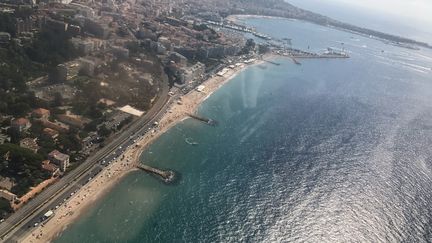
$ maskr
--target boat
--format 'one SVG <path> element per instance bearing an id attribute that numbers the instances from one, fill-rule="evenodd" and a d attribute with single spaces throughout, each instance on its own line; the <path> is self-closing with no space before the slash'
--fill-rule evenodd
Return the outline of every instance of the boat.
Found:
<path id="1" fill-rule="evenodd" d="M 199 143 L 195 142 L 194 142 L 192 138 L 186 138 L 185 141 L 187 144 L 194 146 L 199 145 Z"/>
<path id="2" fill-rule="evenodd" d="M 264 34 L 256 33 L 258 32 L 253 32 L 252 34 L 257 37 L 265 40 L 269 40 L 273 39 L 271 37 Z"/>

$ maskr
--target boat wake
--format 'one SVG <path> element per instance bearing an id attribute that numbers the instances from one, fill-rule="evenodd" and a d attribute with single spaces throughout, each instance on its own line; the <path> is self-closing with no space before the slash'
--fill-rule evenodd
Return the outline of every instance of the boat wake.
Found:
<path id="1" fill-rule="evenodd" d="M 190 145 L 195 146 L 199 145 L 199 143 L 194 141 L 193 140 L 193 139 L 189 137 L 190 138 L 186 138 L 185 141 L 186 143 Z"/>

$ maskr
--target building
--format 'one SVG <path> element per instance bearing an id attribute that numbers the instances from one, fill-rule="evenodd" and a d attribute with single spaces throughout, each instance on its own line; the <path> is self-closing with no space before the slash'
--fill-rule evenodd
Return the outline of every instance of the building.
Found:
<path id="1" fill-rule="evenodd" d="M 52 78 L 51 76 L 52 81 L 59 83 L 65 82 L 77 76 L 81 67 L 81 62 L 79 61 L 74 60 L 72 61 L 57 65 L 56 70 L 54 73 L 55 74 Z"/>
<path id="2" fill-rule="evenodd" d="M 17 196 L 14 194 L 6 190 L 0 189 L 0 197 L 5 199 L 12 203 L 13 202 L 17 199 Z"/>
<path id="3" fill-rule="evenodd" d="M 29 120 L 25 118 L 20 118 L 12 120 L 11 124 L 11 128 L 19 132 L 22 132 L 28 130 L 31 126 L 31 124 Z"/>
<path id="4" fill-rule="evenodd" d="M 171 52 L 169 56 L 169 60 L 175 62 L 179 67 L 183 67 L 187 66 L 188 61 L 187 58 L 180 54 L 176 52 Z"/>
<path id="5" fill-rule="evenodd" d="M 219 59 L 224 57 L 225 55 L 225 47 L 221 45 L 217 45 L 207 48 L 207 58 L 215 58 Z"/>
<path id="6" fill-rule="evenodd" d="M 68 6 L 72 8 L 77 10 L 79 14 L 80 14 L 86 17 L 93 18 L 95 16 L 95 12 L 94 9 L 88 6 L 82 4 L 76 3 L 72 3 L 71 1 Z"/>
<path id="7" fill-rule="evenodd" d="M 53 177 L 59 174 L 60 172 L 60 170 L 58 166 L 50 162 L 50 160 L 45 160 L 43 161 L 42 162 L 42 169 L 43 169 L 51 173 L 52 178 Z"/>
<path id="8" fill-rule="evenodd" d="M 72 38 L 71 41 L 75 48 L 79 50 L 82 54 L 87 55 L 94 51 L 95 47 L 95 43 L 93 41 L 79 38 Z"/>
<path id="9" fill-rule="evenodd" d="M 68 23 L 66 23 L 62 21 L 55 20 L 50 18 L 46 18 L 46 22 L 45 22 L 47 27 L 56 31 L 62 32 L 66 32 L 68 29 Z"/>
<path id="10" fill-rule="evenodd" d="M 66 114 L 62 114 L 64 115 L 58 115 L 57 118 L 59 121 L 71 126 L 79 128 L 85 128 L 83 127 L 91 121 L 91 120 L 88 119 L 78 115 Z"/>
<path id="11" fill-rule="evenodd" d="M 68 27 L 67 31 L 69 31 L 67 32 L 73 36 L 76 36 L 80 34 L 81 30 L 81 27 L 79 26 L 70 24 Z"/>
<path id="12" fill-rule="evenodd" d="M 95 36 L 99 38 L 106 39 L 107 39 L 109 35 L 111 32 L 110 28 L 108 27 L 108 23 L 100 23 L 90 18 L 85 18 L 84 25 L 84 30 Z"/>
<path id="13" fill-rule="evenodd" d="M 80 72 L 88 76 L 92 76 L 94 75 L 95 67 L 95 62 L 91 60 L 83 58 L 81 58 L 80 61 L 81 65 Z"/>
<path id="14" fill-rule="evenodd" d="M 9 42 L 11 39 L 11 35 L 9 33 L 5 32 L 0 32 L 0 44 L 3 43 L 9 43 Z"/>
<path id="15" fill-rule="evenodd" d="M 43 120 L 42 122 L 42 126 L 55 130 L 59 132 L 65 133 L 69 131 L 69 126 L 63 123 L 57 122 L 52 122 L 47 120 Z"/>
<path id="16" fill-rule="evenodd" d="M 37 143 L 37 139 L 35 138 L 25 138 L 20 141 L 20 147 L 26 148 L 34 152 L 36 154 L 40 147 L 39 146 Z"/>
<path id="17" fill-rule="evenodd" d="M 18 18 L 20 19 L 16 19 L 16 33 L 19 34 L 23 32 L 31 32 L 32 30 L 32 22 L 31 20 L 27 18 L 28 19 L 22 19 Z"/>
<path id="18" fill-rule="evenodd" d="M 68 69 L 67 69 L 66 65 L 62 64 L 58 64 L 56 68 L 55 72 L 53 72 L 53 75 L 49 78 L 54 82 L 59 83 L 66 82 L 68 73 Z"/>
<path id="19" fill-rule="evenodd" d="M 14 187 L 16 183 L 11 178 L 7 177 L 0 177 L 0 189 L 6 190 L 9 191 Z"/>
<path id="20" fill-rule="evenodd" d="M 46 127 L 48 128 L 44 128 L 43 131 L 43 135 L 44 135 L 54 140 L 59 136 L 59 132 L 53 129 Z"/>
<path id="21" fill-rule="evenodd" d="M 33 110 L 32 115 L 34 118 L 45 119 L 45 120 L 49 118 L 50 114 L 50 111 L 46 109 L 42 108 L 38 108 L 38 109 Z"/>
<path id="22" fill-rule="evenodd" d="M 202 78 L 205 72 L 205 65 L 199 62 L 198 62 L 192 66 L 188 67 L 181 68 L 179 74 L 179 78 L 178 80 L 179 84 L 187 84 L 197 79 L 198 79 Z"/>
<path id="23" fill-rule="evenodd" d="M 53 163 L 59 166 L 60 170 L 60 171 L 65 172 L 67 168 L 69 165 L 69 159 L 70 159 L 69 155 L 65 154 L 62 153 L 57 150 L 54 150 L 48 154 L 48 159 Z"/>
<path id="24" fill-rule="evenodd" d="M 110 107 L 116 104 L 116 102 L 109 99 L 103 98 L 101 98 L 98 102 L 98 103 L 106 105 L 108 107 Z"/>
<path id="25" fill-rule="evenodd" d="M 111 114 L 108 115 L 107 121 L 102 124 L 106 127 L 106 128 L 110 130 L 117 129 L 117 126 L 121 123 L 128 119 L 131 119 L 131 114 L 124 112 L 123 112 L 119 110 L 114 110 L 116 111 L 112 111 Z"/>
<path id="26" fill-rule="evenodd" d="M 113 46 L 112 48 L 112 52 L 117 58 L 121 59 L 125 59 L 129 58 L 129 50 L 123 47 L 119 46 Z"/>
<path id="27" fill-rule="evenodd" d="M 205 90 L 205 86 L 204 85 L 200 85 L 195 89 L 199 92 L 203 92 Z"/>
<path id="28" fill-rule="evenodd" d="M 173 46 L 171 41 L 166 37 L 160 37 L 158 40 L 158 42 L 166 48 L 166 50 L 171 51 L 173 50 Z"/>
<path id="29" fill-rule="evenodd" d="M 80 91 L 77 88 L 67 84 L 53 84 L 48 86 L 38 87 L 33 89 L 36 97 L 45 101 L 50 102 L 55 101 L 56 97 L 60 96 L 63 100 L 63 101 L 67 102 L 75 98 L 76 94 Z M 54 82 L 58 82 L 58 80 L 56 79 L 50 79 Z"/>

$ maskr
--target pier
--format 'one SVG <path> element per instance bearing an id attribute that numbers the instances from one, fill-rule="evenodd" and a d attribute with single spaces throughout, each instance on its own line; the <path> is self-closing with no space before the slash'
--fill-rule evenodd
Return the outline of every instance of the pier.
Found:
<path id="1" fill-rule="evenodd" d="M 175 172 L 170 170 L 163 170 L 146 165 L 139 163 L 136 167 L 148 173 L 155 175 L 159 177 L 166 183 L 170 183 L 174 181 L 175 176 Z"/>
<path id="2" fill-rule="evenodd" d="M 302 64 L 298 61 L 296 61 L 298 60 L 294 58 L 296 57 L 291 56 L 292 61 L 297 65 L 301 65 Z"/>
<path id="3" fill-rule="evenodd" d="M 209 118 L 202 117 L 192 114 L 188 113 L 187 115 L 192 118 L 196 120 L 200 121 L 208 125 L 213 126 L 217 126 L 218 124 L 218 122 Z"/>
<path id="4" fill-rule="evenodd" d="M 282 64 L 273 61 L 262 59 L 263 61 L 277 66 L 280 66 Z"/>
<path id="5" fill-rule="evenodd" d="M 295 59 L 302 58 L 349 58 L 349 55 L 343 51 L 337 51 L 330 48 L 326 51 L 325 52 L 320 54 L 307 51 L 305 51 L 293 48 L 283 48 L 285 49 L 281 49 L 274 51 L 278 54 L 284 56 L 291 57 L 295 63 L 300 65 L 300 63 Z"/>

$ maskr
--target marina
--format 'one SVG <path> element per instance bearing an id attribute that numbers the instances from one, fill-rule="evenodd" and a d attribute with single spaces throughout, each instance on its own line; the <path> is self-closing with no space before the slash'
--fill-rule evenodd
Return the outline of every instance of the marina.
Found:
<path id="1" fill-rule="evenodd" d="M 350 56 L 343 50 L 337 50 L 333 48 L 327 48 L 327 50 L 322 53 L 316 53 L 293 48 L 278 48 L 280 49 L 275 49 L 274 52 L 279 55 L 294 58 L 349 58 Z M 297 61 L 292 60 L 296 63 L 297 65 Z"/>
<path id="2" fill-rule="evenodd" d="M 349 58 L 349 56 L 344 49 L 340 50 L 333 48 L 328 47 L 327 50 L 322 53 L 316 53 L 295 48 L 293 48 L 291 43 L 292 39 L 287 37 L 280 39 L 271 38 L 271 37 L 265 34 L 255 31 L 257 29 L 237 24 L 231 23 L 208 21 L 207 20 L 207 24 L 218 27 L 251 34 L 256 37 L 263 40 L 264 44 L 272 48 L 274 53 L 283 56 L 294 58 Z M 293 58 L 294 63 L 300 65 L 302 64 Z M 277 65 L 279 65 L 269 61 L 265 60 L 264 61 Z M 310 46 L 307 48 L 310 49 Z"/>

